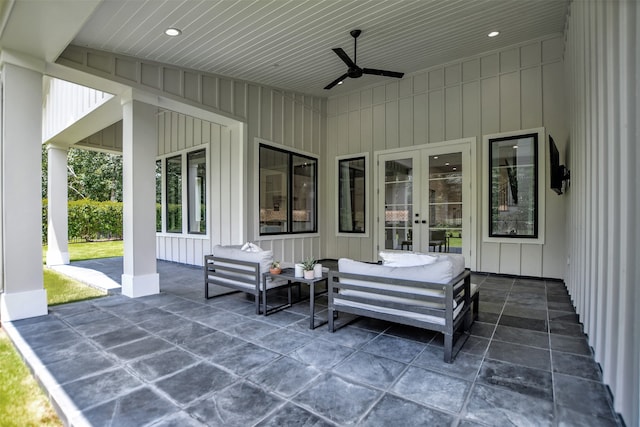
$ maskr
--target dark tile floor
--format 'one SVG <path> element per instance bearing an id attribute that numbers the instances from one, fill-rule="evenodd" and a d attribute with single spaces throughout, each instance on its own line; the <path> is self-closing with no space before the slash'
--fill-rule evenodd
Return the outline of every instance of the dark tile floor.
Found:
<path id="1" fill-rule="evenodd" d="M 6 324 L 7 330 L 69 425 L 118 426 L 332 426 L 339 425 L 382 426 L 620 426 L 600 374 L 563 284 L 559 282 L 474 275 L 473 281 L 480 285 L 480 313 L 471 335 L 452 365 L 443 362 L 442 335 L 373 319 L 343 317 L 342 321 L 354 320 L 333 334 L 324 326 L 310 331 L 307 301 L 267 317 L 255 315 L 253 303 L 240 293 L 204 300 L 201 269 L 160 261 L 161 294 L 137 299 L 115 296 L 50 308 L 50 315 Z M 119 281 L 121 259 L 76 264 L 100 270 Z M 326 297 L 321 297 L 317 314 L 326 318 Z"/>

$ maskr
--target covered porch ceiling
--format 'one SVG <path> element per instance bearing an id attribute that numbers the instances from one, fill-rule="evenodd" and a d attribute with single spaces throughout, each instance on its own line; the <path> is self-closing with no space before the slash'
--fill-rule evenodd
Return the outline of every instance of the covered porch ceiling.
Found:
<path id="1" fill-rule="evenodd" d="M 347 72 L 347 65 L 330 49 L 340 47 L 353 59 L 353 40 L 349 33 L 352 29 L 362 29 L 362 34 L 358 40 L 357 63 L 360 67 L 398 71 L 408 74 L 440 64 L 564 31 L 569 0 L 521 0 L 384 0 L 380 1 L 348 0 L 303 1 L 295 0 L 224 0 L 212 1 L 174 0 L 159 2 L 152 0 L 136 1 L 114 0 L 23 2 L 0 0 L 2 38 L 0 46 L 31 54 L 48 62 L 53 62 L 68 44 L 72 44 L 208 72 L 279 88 L 319 96 L 335 95 L 393 79 L 386 77 L 367 75 L 357 79 L 350 79 L 328 91 L 323 87 Z M 163 32 L 170 27 L 181 29 L 182 35 L 168 38 Z M 486 35 L 493 30 L 501 34 L 491 39 Z"/>

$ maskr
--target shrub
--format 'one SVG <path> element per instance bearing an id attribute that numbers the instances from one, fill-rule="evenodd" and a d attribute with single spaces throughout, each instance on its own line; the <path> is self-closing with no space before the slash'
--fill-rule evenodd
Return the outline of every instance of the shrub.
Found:
<path id="1" fill-rule="evenodd" d="M 68 236 L 69 240 L 86 240 L 84 241 L 107 239 L 122 239 L 122 223 L 123 219 L 122 202 L 99 202 L 91 200 L 68 201 Z M 43 198 L 42 205 L 42 233 L 43 243 L 47 242 L 48 201 Z"/>

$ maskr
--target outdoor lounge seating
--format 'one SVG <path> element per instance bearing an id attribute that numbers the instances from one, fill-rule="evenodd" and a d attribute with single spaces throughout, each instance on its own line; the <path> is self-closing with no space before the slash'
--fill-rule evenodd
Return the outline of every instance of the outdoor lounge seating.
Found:
<path id="1" fill-rule="evenodd" d="M 246 244 L 242 246 L 228 246 L 216 245 L 213 249 L 212 254 L 204 257 L 205 289 L 205 298 L 209 299 L 219 295 L 210 295 L 210 285 L 217 285 L 248 293 L 255 297 L 255 304 L 256 314 L 260 314 L 268 310 L 267 305 L 267 294 L 262 283 L 262 274 L 268 272 L 273 260 L 273 252 L 269 250 L 264 250 L 252 244 Z M 268 279 L 266 283 L 266 290 L 288 285 L 288 281 Z M 288 291 L 288 303 L 271 309 L 271 311 L 275 311 L 283 307 L 291 305 L 291 292 Z M 261 296 L 264 307 L 261 311 Z"/>
<path id="2" fill-rule="evenodd" d="M 343 258 L 339 260 L 339 272 L 331 272 L 329 282 L 329 331 L 335 332 L 335 317 L 340 313 L 349 313 L 418 327 L 444 333 L 444 361 L 450 364 L 456 353 L 468 338 L 470 326 L 477 315 L 478 294 L 475 286 L 470 283 L 470 273 L 459 260 L 448 255 L 434 256 L 424 254 L 406 253 L 397 255 L 414 258 L 414 262 L 424 262 L 420 265 L 396 266 L 393 261 L 387 265 L 374 265 Z M 453 339 L 460 332 L 460 337 Z"/>

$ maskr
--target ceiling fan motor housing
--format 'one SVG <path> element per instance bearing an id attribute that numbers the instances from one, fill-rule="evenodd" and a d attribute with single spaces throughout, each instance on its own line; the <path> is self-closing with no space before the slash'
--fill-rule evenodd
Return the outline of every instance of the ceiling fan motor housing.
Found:
<path id="1" fill-rule="evenodd" d="M 363 73 L 362 69 L 358 67 L 359 68 L 350 67 L 352 68 L 349 68 L 347 73 L 349 78 L 358 78 L 362 76 L 364 74 Z"/>

